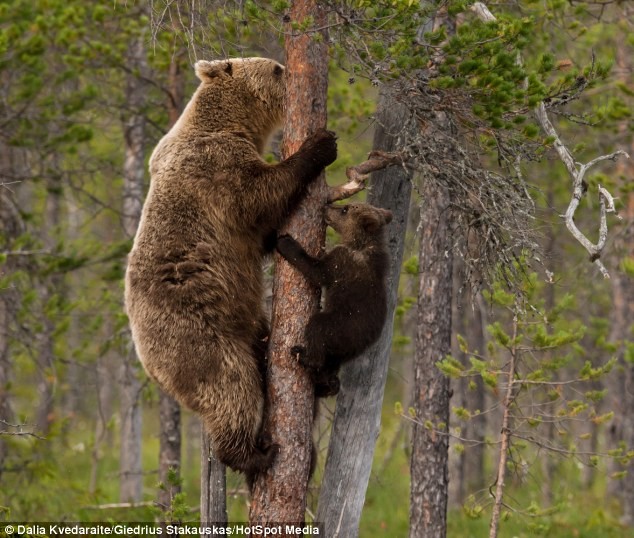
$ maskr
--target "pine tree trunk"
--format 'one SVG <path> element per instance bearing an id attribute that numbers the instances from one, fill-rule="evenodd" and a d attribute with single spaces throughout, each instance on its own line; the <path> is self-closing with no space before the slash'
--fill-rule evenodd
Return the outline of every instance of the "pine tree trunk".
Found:
<path id="1" fill-rule="evenodd" d="M 436 363 L 450 353 L 451 331 L 452 274 L 452 262 L 449 195 L 445 188 L 437 186 L 433 181 L 424 181 L 421 191 L 422 199 L 421 212 L 419 264 L 420 278 L 418 302 L 416 345 L 414 361 L 414 391 L 413 404 L 416 422 L 413 429 L 411 463 L 410 538 L 441 538 L 446 536 L 446 523 L 448 479 L 449 380 L 436 367 Z"/>
<path id="2" fill-rule="evenodd" d="M 341 388 L 337 400 L 326 464 L 318 501 L 317 520 L 324 524 L 324 536 L 336 536 L 341 538 L 358 536 L 358 529 L 373 461 L 375 444 L 379 434 L 383 397 L 391 348 L 393 324 L 408 216 L 411 191 L 411 184 L 407 175 L 401 167 L 393 167 L 372 173 L 368 203 L 392 210 L 393 219 L 387 230 L 391 264 L 388 279 L 388 312 L 387 321 L 379 340 L 360 357 L 344 365 L 340 374 Z M 398 150 L 398 137 L 407 121 L 409 112 L 392 98 L 384 94 L 381 98 L 376 116 L 378 124 L 374 137 L 373 149 L 389 151 Z"/>
<path id="3" fill-rule="evenodd" d="M 271 334 L 268 353 L 266 430 L 281 448 L 271 469 L 256 480 L 251 503 L 250 520 L 254 523 L 277 522 L 301 523 L 305 520 L 306 492 L 311 459 L 314 394 L 312 385 L 306 373 L 290 352 L 291 347 L 302 341 L 304 329 L 310 316 L 318 308 L 319 290 L 309 285 L 300 273 L 294 270 L 287 262 L 276 256 Z M 287 35 L 285 43 L 287 87 L 286 114 L 282 150 L 284 157 L 294 153 L 308 136 L 326 124 L 326 106 L 328 75 L 328 55 L 327 36 L 321 31 L 319 40 L 314 34 Z M 309 194 L 288 222 L 283 231 L 299 239 L 308 253 L 315 256 L 323 247 L 325 236 L 323 208 L 327 195 L 326 185 L 322 177 L 315 182 Z M 289 14 L 291 22 L 301 23 L 311 18 L 314 27 L 324 27 L 327 7 L 315 0 L 297 0 L 292 2 Z"/>
<path id="4" fill-rule="evenodd" d="M 135 236 L 141 214 L 145 168 L 145 120 L 142 110 L 145 100 L 145 90 L 142 80 L 133 72 L 145 73 L 147 69 L 143 35 L 132 43 L 128 52 L 130 67 L 133 73 L 128 77 L 127 98 L 130 115 L 124 128 L 125 150 L 123 203 L 123 226 L 127 237 Z M 141 438 L 142 420 L 140 394 L 141 390 L 140 369 L 136 355 L 131 345 L 130 352 L 124 357 L 120 372 L 121 407 L 120 484 L 120 502 L 137 502 L 141 500 L 142 487 Z"/>

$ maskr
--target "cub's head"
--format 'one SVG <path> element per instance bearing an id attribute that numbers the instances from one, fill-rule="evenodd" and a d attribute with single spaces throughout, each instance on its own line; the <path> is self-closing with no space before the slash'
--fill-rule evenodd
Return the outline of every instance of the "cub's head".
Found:
<path id="1" fill-rule="evenodd" d="M 391 222 L 392 218 L 392 213 L 388 210 L 361 203 L 355 203 L 343 205 L 326 205 L 325 218 L 327 224 L 340 234 L 342 240 L 345 244 L 362 246 L 369 240 L 373 238 L 381 237 L 384 226 Z"/>
<path id="2" fill-rule="evenodd" d="M 213 123 L 212 127 L 219 127 L 237 131 L 241 130 L 257 139 L 256 144 L 263 145 L 272 132 L 281 126 L 284 110 L 285 88 L 285 67 L 274 60 L 263 58 L 238 58 L 213 61 L 198 61 L 195 65 L 195 72 L 201 83 L 196 96 L 196 116 L 204 117 Z"/>

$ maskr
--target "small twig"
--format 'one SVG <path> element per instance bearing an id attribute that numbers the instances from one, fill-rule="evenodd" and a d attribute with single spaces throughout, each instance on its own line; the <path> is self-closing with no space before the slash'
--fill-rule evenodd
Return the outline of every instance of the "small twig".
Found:
<path id="1" fill-rule="evenodd" d="M 395 165 L 402 165 L 405 160 L 403 153 L 397 152 L 393 153 L 376 150 L 369 153 L 367 160 L 355 166 L 346 168 L 346 175 L 349 181 L 343 185 L 329 188 L 328 203 L 348 198 L 365 188 L 365 183 L 368 178 L 370 173 Z"/>
<path id="2" fill-rule="evenodd" d="M 490 492 L 494 499 L 490 525 L 490 538 L 497 538 L 499 521 L 500 520 L 505 483 L 507 460 L 510 448 L 511 428 L 511 408 L 514 398 L 514 386 L 513 382 L 515 374 L 517 355 L 517 346 L 518 318 L 516 312 L 513 323 L 512 345 L 510 349 L 510 359 L 508 367 L 508 381 L 504 398 L 503 407 L 503 414 L 501 430 L 501 442 L 497 473 L 495 494 L 490 489 Z"/>
<path id="3" fill-rule="evenodd" d="M 0 424 L 1 424 L 7 427 L 16 429 L 19 431 L 0 430 L 0 435 L 19 436 L 29 436 L 34 437 L 40 440 L 46 440 L 46 438 L 29 431 L 24 431 L 21 429 L 25 427 L 25 424 L 13 424 L 6 421 L 0 418 Z"/>
<path id="4" fill-rule="evenodd" d="M 123 509 L 140 507 L 155 506 L 159 504 L 154 501 L 146 501 L 144 502 L 113 503 L 97 505 L 93 505 L 83 506 L 82 509 L 92 510 L 115 509 Z"/>

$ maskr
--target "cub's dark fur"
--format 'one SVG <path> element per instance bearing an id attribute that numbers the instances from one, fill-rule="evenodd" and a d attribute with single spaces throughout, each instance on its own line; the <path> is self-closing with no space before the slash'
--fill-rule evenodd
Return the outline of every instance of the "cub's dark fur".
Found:
<path id="1" fill-rule="evenodd" d="M 262 262 L 266 240 L 281 224 L 323 168 L 336 159 L 336 142 L 333 133 L 323 130 L 310 137 L 295 154 L 278 164 L 268 164 L 260 157 L 268 137 L 282 124 L 284 95 L 284 67 L 271 59 L 256 58 L 196 63 L 196 74 L 202 81 L 177 123 L 159 143 L 150 160 L 151 184 L 127 267 L 125 299 L 136 349 L 147 372 L 164 390 L 182 404 L 199 413 L 212 440 L 214 453 L 223 463 L 252 477 L 271 465 L 277 449 L 261 438 L 264 404 L 264 355 L 269 327 L 263 308 Z"/>
<path id="2" fill-rule="evenodd" d="M 315 383 L 317 396 L 335 395 L 339 389 L 338 371 L 341 364 L 359 355 L 378 338 L 384 325 L 387 311 L 386 285 L 385 281 L 389 262 L 384 236 L 384 226 L 391 221 L 392 215 L 390 211 L 364 204 L 351 204 L 340 206 L 327 206 L 325 214 L 327 223 L 341 235 L 341 243 L 319 258 L 313 258 L 288 234 L 278 238 L 277 248 L 280 254 L 301 272 L 315 285 L 325 287 L 325 302 L 323 310 L 313 315 L 307 325 L 305 333 L 306 346 L 296 346 L 292 352 L 300 354 L 300 361 L 310 372 Z"/>

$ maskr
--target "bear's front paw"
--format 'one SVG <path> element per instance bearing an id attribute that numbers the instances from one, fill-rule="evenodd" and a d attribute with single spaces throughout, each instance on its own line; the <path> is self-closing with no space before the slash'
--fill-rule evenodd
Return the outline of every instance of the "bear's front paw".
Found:
<path id="1" fill-rule="evenodd" d="M 298 250 L 298 244 L 293 238 L 293 237 L 287 234 L 283 234 L 277 238 L 276 247 L 277 251 L 283 256 L 288 259 L 296 254 Z"/>
<path id="2" fill-rule="evenodd" d="M 335 133 L 322 128 L 318 130 L 304 142 L 300 151 L 306 152 L 311 160 L 317 163 L 321 168 L 325 167 L 335 161 L 337 157 L 337 139 Z"/>

